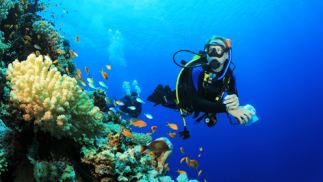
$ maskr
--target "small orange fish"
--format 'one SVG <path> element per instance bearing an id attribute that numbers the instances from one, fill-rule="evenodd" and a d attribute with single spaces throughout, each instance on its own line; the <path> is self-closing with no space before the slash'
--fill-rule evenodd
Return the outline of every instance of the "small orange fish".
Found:
<path id="1" fill-rule="evenodd" d="M 197 156 L 200 157 L 202 155 L 200 154 Z"/>
<path id="2" fill-rule="evenodd" d="M 99 113 L 104 114 L 104 112 L 103 111 L 99 111 Z"/>
<path id="3" fill-rule="evenodd" d="M 61 69 L 62 67 L 62 66 L 59 62 L 58 65 Z"/>
<path id="4" fill-rule="evenodd" d="M 75 76 L 76 79 L 80 81 L 80 78 L 77 76 Z"/>
<path id="5" fill-rule="evenodd" d="M 23 7 L 26 9 L 28 9 L 28 6 L 26 5 Z"/>
<path id="6" fill-rule="evenodd" d="M 40 55 L 40 51 L 37 50 L 36 52 L 36 56 L 39 56 Z"/>
<path id="7" fill-rule="evenodd" d="M 168 124 L 165 126 L 169 126 L 171 129 L 178 130 L 178 126 L 175 124 L 171 124 L 167 122 Z"/>
<path id="8" fill-rule="evenodd" d="M 53 63 L 57 63 L 59 60 L 58 59 L 53 62 Z"/>
<path id="9" fill-rule="evenodd" d="M 80 75 L 81 73 L 80 69 L 77 69 L 77 74 Z"/>
<path id="10" fill-rule="evenodd" d="M 180 147 L 180 152 L 181 150 L 182 154 L 184 154 L 184 150 L 183 147 Z"/>
<path id="11" fill-rule="evenodd" d="M 57 3 L 56 6 L 59 6 Z"/>
<path id="12" fill-rule="evenodd" d="M 29 28 L 26 28 L 26 31 L 29 31 Z"/>
<path id="13" fill-rule="evenodd" d="M 79 75 L 81 80 L 83 80 L 82 75 Z"/>
<path id="14" fill-rule="evenodd" d="M 65 26 L 63 25 L 65 24 L 61 23 L 62 26 Z"/>
<path id="15" fill-rule="evenodd" d="M 165 169 L 168 165 L 168 163 L 167 163 L 164 165 Z"/>
<path id="16" fill-rule="evenodd" d="M 89 69 L 86 67 L 85 68 L 86 72 L 89 76 Z"/>
<path id="17" fill-rule="evenodd" d="M 110 65 L 106 65 L 106 68 L 110 70 L 111 70 L 111 66 Z"/>
<path id="18" fill-rule="evenodd" d="M 67 64 L 67 61 L 64 57 L 64 60 Z"/>
<path id="19" fill-rule="evenodd" d="M 103 70 L 102 68 L 102 73 L 101 71 L 103 78 L 104 76 L 105 81 L 106 79 L 107 81 L 108 77 L 107 73 L 103 71 Z"/>
<path id="20" fill-rule="evenodd" d="M 70 74 L 69 71 L 69 70 L 70 69 L 66 68 L 66 73 L 67 71 L 68 75 Z"/>
<path id="21" fill-rule="evenodd" d="M 133 135 L 132 135 L 130 130 L 126 129 L 121 133 L 124 135 L 130 138 L 133 138 Z"/>
<path id="22" fill-rule="evenodd" d="M 183 174 L 187 175 L 188 174 L 184 171 L 178 169 L 178 170 L 174 172 L 178 172 L 179 174 Z"/>
<path id="23" fill-rule="evenodd" d="M 18 25 L 15 25 L 15 29 L 18 30 L 19 26 L 18 28 Z"/>
<path id="24" fill-rule="evenodd" d="M 18 17 L 17 13 L 13 14 L 17 17 Z"/>
<path id="25" fill-rule="evenodd" d="M 59 37 L 59 34 L 57 33 L 54 34 L 56 35 L 54 36 Z"/>
<path id="26" fill-rule="evenodd" d="M 157 128 L 157 126 L 152 126 L 151 128 L 153 132 L 155 132 Z"/>
<path id="27" fill-rule="evenodd" d="M 80 37 L 76 36 L 76 42 L 79 43 L 79 38 Z"/>
<path id="28" fill-rule="evenodd" d="M 148 136 L 152 135 L 152 133 L 149 133 L 149 132 L 145 134 Z"/>
<path id="29" fill-rule="evenodd" d="M 176 133 L 171 133 L 171 131 L 168 135 L 173 138 L 176 137 Z"/>
<path id="30" fill-rule="evenodd" d="M 193 166 L 191 167 L 196 168 L 196 171 L 199 166 L 197 161 L 195 160 L 190 160 L 190 166 Z"/>
<path id="31" fill-rule="evenodd" d="M 47 5 L 47 7 L 50 7 L 50 5 Z"/>
<path id="32" fill-rule="evenodd" d="M 147 126 L 147 123 L 143 122 L 145 121 L 139 120 L 138 121 L 131 123 L 128 125 L 132 125 L 136 127 L 140 127 L 139 128 Z"/>
<path id="33" fill-rule="evenodd" d="M 203 147 L 199 148 L 200 151 L 204 150 L 201 148 Z"/>
<path id="34" fill-rule="evenodd" d="M 198 177 L 200 177 L 200 176 L 202 172 L 202 171 L 201 169 L 198 173 Z"/>
<path id="35" fill-rule="evenodd" d="M 14 25 L 10 25 L 9 29 L 11 29 L 13 26 Z"/>
<path id="36" fill-rule="evenodd" d="M 186 158 L 186 162 L 190 169 L 191 164 L 190 163 L 191 160 L 187 157 Z"/>
<path id="37" fill-rule="evenodd" d="M 74 59 L 74 52 L 71 50 L 69 50 L 70 55 L 72 60 Z"/>
<path id="38" fill-rule="evenodd" d="M 22 11 L 23 9 L 23 7 L 19 5 L 19 10 Z"/>
<path id="39" fill-rule="evenodd" d="M 13 5 L 10 6 L 13 8 L 15 8 L 15 6 Z"/>
<path id="40" fill-rule="evenodd" d="M 65 54 L 65 52 L 61 50 L 56 51 L 60 54 Z"/>
<path id="41" fill-rule="evenodd" d="M 186 158 L 187 157 L 183 157 L 180 161 L 180 163 L 184 162 L 184 161 Z"/>
<path id="42" fill-rule="evenodd" d="M 42 37 L 39 35 L 37 35 L 38 40 Z"/>
<path id="43" fill-rule="evenodd" d="M 26 35 L 24 37 L 26 38 L 24 39 L 31 40 L 30 36 Z"/>
<path id="44" fill-rule="evenodd" d="M 41 23 L 43 26 L 47 26 L 46 25 L 44 21 L 41 21 Z"/>
<path id="45" fill-rule="evenodd" d="M 21 4 L 24 4 L 24 0 L 21 0 Z"/>

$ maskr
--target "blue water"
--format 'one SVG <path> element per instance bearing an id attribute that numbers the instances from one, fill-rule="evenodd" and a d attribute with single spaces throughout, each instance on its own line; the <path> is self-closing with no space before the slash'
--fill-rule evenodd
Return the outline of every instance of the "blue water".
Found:
<path id="1" fill-rule="evenodd" d="M 71 41 L 71 49 L 80 55 L 75 59 L 77 66 L 85 77 L 85 65 L 89 68 L 91 75 L 97 81 L 104 81 L 99 71 L 103 68 L 108 74 L 109 79 L 105 82 L 108 86 L 107 96 L 120 98 L 124 93 L 122 87 L 123 82 L 137 80 L 142 91 L 140 96 L 145 100 L 158 84 L 168 85 L 174 90 L 177 76 L 180 70 L 172 61 L 173 53 L 183 48 L 197 52 L 203 48 L 207 39 L 213 35 L 218 35 L 230 38 L 233 51 L 233 62 L 237 65 L 236 72 L 239 97 L 241 105 L 252 104 L 257 110 L 258 121 L 250 126 L 232 126 L 224 113 L 215 127 L 209 128 L 203 123 L 196 125 L 191 117 L 186 120 L 191 137 L 185 141 L 178 137 L 170 140 L 174 146 L 173 154 L 169 160 L 170 174 L 174 180 L 178 175 L 175 171 L 178 169 L 187 171 L 189 179 L 197 179 L 201 181 L 251 181 L 255 182 L 292 181 L 323 181 L 323 123 L 321 118 L 323 98 L 322 70 L 323 60 L 322 42 L 323 24 L 322 17 L 323 1 L 303 1 L 252 0 L 240 1 L 236 0 L 190 1 L 179 0 L 175 1 L 165 0 L 112 0 L 106 1 L 82 0 L 65 1 L 58 7 L 52 8 L 57 17 L 56 28 L 62 28 L 61 33 Z M 151 132 L 150 127 L 154 125 L 165 135 L 170 131 L 166 121 L 177 124 L 182 132 L 183 124 L 180 114 L 160 106 L 152 108 L 153 103 L 147 102 L 143 106 L 143 112 L 152 114 L 155 119 L 149 120 L 141 116 L 149 125 L 144 128 L 132 128 L 136 132 Z M 187 165 L 179 162 L 183 156 L 198 160 L 202 173 L 199 179 L 195 169 L 189 169 Z M 193 55 L 188 53 L 178 54 L 178 59 L 190 60 Z M 157 131 L 152 135 L 154 139 L 161 136 Z M 105 68 L 106 64 L 113 66 L 111 71 Z M 80 38 L 79 44 L 74 40 L 77 34 Z M 181 154 L 180 147 L 184 148 L 186 154 Z M 50 17 L 50 12 L 40 14 Z M 64 6 L 69 14 L 62 12 Z M 203 152 L 198 150 L 203 146 Z M 64 28 L 59 23 L 64 23 Z"/>

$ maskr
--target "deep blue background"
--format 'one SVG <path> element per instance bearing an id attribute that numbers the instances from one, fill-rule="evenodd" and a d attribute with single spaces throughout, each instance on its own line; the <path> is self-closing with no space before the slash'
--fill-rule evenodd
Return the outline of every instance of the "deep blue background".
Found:
<path id="1" fill-rule="evenodd" d="M 224 113 L 215 128 L 209 128 L 202 123 L 195 126 L 191 117 L 186 121 L 192 138 L 185 140 L 178 138 L 170 139 L 174 146 L 173 154 L 169 160 L 170 174 L 174 180 L 178 175 L 174 172 L 178 169 L 187 171 L 189 179 L 197 179 L 197 170 L 188 168 L 187 164 L 179 162 L 182 157 L 196 159 L 203 171 L 199 181 L 262 181 L 268 182 L 277 181 L 323 181 L 323 136 L 322 132 L 323 74 L 323 45 L 323 24 L 322 17 L 323 1 L 284 0 L 259 1 L 253 0 L 240 1 L 236 0 L 191 1 L 177 0 L 113 0 L 105 1 L 83 0 L 68 0 L 56 8 L 52 2 L 50 10 L 42 14 L 49 19 L 51 10 L 56 14 L 56 29 L 62 28 L 61 33 L 71 41 L 71 48 L 80 55 L 75 60 L 84 78 L 86 74 L 84 68 L 87 65 L 98 86 L 98 81 L 103 80 L 100 71 L 104 68 L 110 78 L 105 82 L 109 87 L 107 91 L 108 96 L 120 98 L 124 93 L 122 89 L 122 82 L 137 80 L 142 90 L 141 97 L 145 100 L 158 84 L 169 85 L 174 89 L 177 76 L 180 70 L 172 61 L 173 53 L 180 49 L 187 49 L 197 52 L 203 48 L 207 39 L 213 35 L 218 35 L 230 38 L 233 51 L 233 61 L 237 66 L 236 71 L 240 105 L 251 104 L 257 109 L 258 122 L 250 126 L 231 126 Z M 149 132 L 151 126 L 156 125 L 165 136 L 170 130 L 166 122 L 176 123 L 182 131 L 183 123 L 179 114 L 160 106 L 152 108 L 153 103 L 146 102 L 143 106 L 143 112 L 152 114 L 155 119 L 149 120 L 142 116 L 149 126 L 143 128 L 132 128 L 137 132 Z M 186 52 L 178 56 L 178 60 L 189 60 L 194 56 Z M 152 135 L 154 139 L 161 136 L 158 131 Z M 111 71 L 105 68 L 106 64 L 113 66 Z M 77 34 L 80 38 L 79 44 L 74 40 Z M 184 147 L 185 155 L 181 154 L 180 147 Z M 198 151 L 199 147 L 203 147 L 203 152 Z M 64 6 L 68 13 L 62 12 Z"/>

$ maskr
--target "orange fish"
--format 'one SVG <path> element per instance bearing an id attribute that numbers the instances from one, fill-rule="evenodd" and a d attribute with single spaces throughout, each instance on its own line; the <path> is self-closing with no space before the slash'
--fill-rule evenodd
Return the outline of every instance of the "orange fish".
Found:
<path id="1" fill-rule="evenodd" d="M 56 17 L 52 14 L 51 16 L 54 18 Z"/>
<path id="2" fill-rule="evenodd" d="M 136 127 L 140 127 L 139 128 L 147 126 L 147 123 L 143 122 L 145 121 L 139 120 L 138 121 L 130 123 L 129 125 L 132 125 Z"/>
<path id="3" fill-rule="evenodd" d="M 18 17 L 17 13 L 13 14 L 17 17 Z"/>
<path id="4" fill-rule="evenodd" d="M 203 147 L 199 148 L 200 151 L 204 150 L 201 148 Z"/>
<path id="5" fill-rule="evenodd" d="M 130 130 L 126 129 L 121 133 L 124 135 L 130 138 L 133 138 L 133 136 Z"/>
<path id="6" fill-rule="evenodd" d="M 202 155 L 200 154 L 197 156 L 200 157 Z"/>
<path id="7" fill-rule="evenodd" d="M 178 172 L 179 174 L 183 174 L 187 175 L 188 174 L 184 171 L 178 169 L 178 170 L 174 172 Z"/>
<path id="8" fill-rule="evenodd" d="M 149 132 L 145 134 L 148 136 L 152 135 L 152 133 L 149 133 Z"/>
<path id="9" fill-rule="evenodd" d="M 36 52 L 36 56 L 39 56 L 40 55 L 40 51 L 37 50 Z"/>
<path id="10" fill-rule="evenodd" d="M 64 57 L 64 60 L 67 64 L 67 61 Z"/>
<path id="11" fill-rule="evenodd" d="M 164 165 L 165 169 L 168 165 L 168 163 L 167 163 Z"/>
<path id="12" fill-rule="evenodd" d="M 185 157 L 183 157 L 180 162 L 181 163 L 187 158 Z"/>
<path id="13" fill-rule="evenodd" d="M 28 6 L 26 5 L 23 7 L 26 9 L 28 9 Z"/>
<path id="14" fill-rule="evenodd" d="M 30 36 L 26 35 L 24 37 L 26 38 L 24 39 L 31 40 Z"/>
<path id="15" fill-rule="evenodd" d="M 37 38 L 40 39 L 42 37 L 39 35 L 37 35 Z"/>
<path id="16" fill-rule="evenodd" d="M 75 76 L 76 79 L 80 81 L 80 78 L 77 76 Z"/>
<path id="17" fill-rule="evenodd" d="M 26 31 L 29 31 L 29 28 L 26 28 Z"/>
<path id="18" fill-rule="evenodd" d="M 168 124 L 165 126 L 169 126 L 171 129 L 178 130 L 178 126 L 175 124 L 171 124 L 167 122 Z"/>
<path id="19" fill-rule="evenodd" d="M 162 140 L 156 140 L 152 142 L 147 146 L 139 144 L 141 148 L 140 147 L 140 151 L 139 155 L 140 154 L 144 152 L 148 152 L 146 153 L 153 152 L 162 152 L 170 150 L 169 146 L 167 145 L 165 140 L 161 139 Z"/>
<path id="20" fill-rule="evenodd" d="M 61 69 L 62 67 L 62 66 L 59 62 L 58 65 Z"/>
<path id="21" fill-rule="evenodd" d="M 44 21 L 41 21 L 41 23 L 43 26 L 47 26 L 46 25 Z"/>
<path id="22" fill-rule="evenodd" d="M 183 154 L 184 154 L 184 150 L 183 147 L 180 147 L 180 149 L 182 153 Z"/>
<path id="23" fill-rule="evenodd" d="M 186 158 L 186 162 L 190 169 L 191 164 L 190 163 L 191 160 L 187 157 Z"/>
<path id="24" fill-rule="evenodd" d="M 56 51 L 60 54 L 65 54 L 65 52 L 61 50 Z"/>
<path id="25" fill-rule="evenodd" d="M 99 111 L 99 113 L 104 114 L 104 112 L 103 111 Z"/>
<path id="26" fill-rule="evenodd" d="M 24 4 L 24 0 L 21 0 L 21 4 Z"/>
<path id="27" fill-rule="evenodd" d="M 66 71 L 69 75 L 70 74 L 69 71 L 68 67 L 67 69 L 66 67 Z"/>
<path id="28" fill-rule="evenodd" d="M 152 126 L 151 128 L 153 132 L 155 132 L 157 128 L 157 126 Z"/>
<path id="29" fill-rule="evenodd" d="M 110 65 L 106 65 L 106 68 L 110 70 L 111 70 L 111 66 Z"/>
<path id="30" fill-rule="evenodd" d="M 65 26 L 63 25 L 65 24 L 61 23 L 62 26 Z"/>
<path id="31" fill-rule="evenodd" d="M 47 7 L 50 7 L 50 5 L 47 5 Z"/>
<path id="32" fill-rule="evenodd" d="M 200 177 L 200 176 L 202 172 L 202 171 L 201 169 L 198 173 L 198 177 Z"/>
<path id="33" fill-rule="evenodd" d="M 13 8 L 15 8 L 15 6 L 13 5 L 10 6 Z"/>
<path id="34" fill-rule="evenodd" d="M 81 73 L 80 69 L 77 69 L 77 74 L 80 75 Z"/>
<path id="35" fill-rule="evenodd" d="M 79 75 L 81 80 L 83 80 L 82 75 Z"/>
<path id="36" fill-rule="evenodd" d="M 171 133 L 171 131 L 168 135 L 173 138 L 176 137 L 176 133 Z"/>
<path id="37" fill-rule="evenodd" d="M 15 29 L 18 30 L 19 26 L 18 28 L 18 25 L 15 25 Z"/>
<path id="38" fill-rule="evenodd" d="M 191 167 L 196 168 L 196 171 L 199 166 L 197 161 L 195 160 L 190 160 L 190 166 L 193 166 Z"/>
<path id="39" fill-rule="evenodd" d="M 57 3 L 56 6 L 59 6 Z"/>
<path id="40" fill-rule="evenodd" d="M 79 43 L 79 37 L 77 35 L 76 38 L 77 43 Z"/>
<path id="41" fill-rule="evenodd" d="M 57 33 L 54 34 L 56 35 L 54 36 L 59 37 L 59 34 Z"/>
<path id="42" fill-rule="evenodd" d="M 53 62 L 53 63 L 57 63 L 59 60 L 58 59 Z"/>
<path id="43" fill-rule="evenodd" d="M 102 68 L 102 73 L 101 71 L 103 78 L 104 76 L 105 81 L 106 79 L 107 81 L 108 77 L 107 73 L 103 71 L 103 70 Z"/>
<path id="44" fill-rule="evenodd" d="M 74 52 L 71 50 L 69 50 L 70 55 L 72 60 L 74 59 Z"/>
<path id="45" fill-rule="evenodd" d="M 89 76 L 89 69 L 86 67 L 85 68 L 86 72 Z"/>

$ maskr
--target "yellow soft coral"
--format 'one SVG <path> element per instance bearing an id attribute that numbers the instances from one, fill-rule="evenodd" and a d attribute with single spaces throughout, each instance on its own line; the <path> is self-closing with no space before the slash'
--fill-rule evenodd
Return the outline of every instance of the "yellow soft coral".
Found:
<path id="1" fill-rule="evenodd" d="M 21 103 L 20 108 L 25 110 L 26 114 L 23 116 L 26 121 L 34 120 L 35 125 L 35 132 L 39 129 L 46 132 L 50 132 L 54 136 L 60 139 L 62 136 L 79 138 L 85 133 L 87 138 L 96 137 L 100 136 L 104 129 L 102 121 L 102 114 L 98 112 L 99 108 L 93 106 L 93 101 L 86 96 L 86 91 L 82 91 L 75 79 L 70 77 L 65 74 L 61 76 L 60 72 L 53 66 L 50 58 L 46 55 L 44 62 L 42 56 L 35 57 L 37 56 L 34 54 L 30 54 L 26 61 L 19 62 L 17 59 L 11 64 L 9 64 L 7 72 L 7 80 L 11 81 L 11 86 L 12 90 L 10 94 L 10 101 Z"/>

